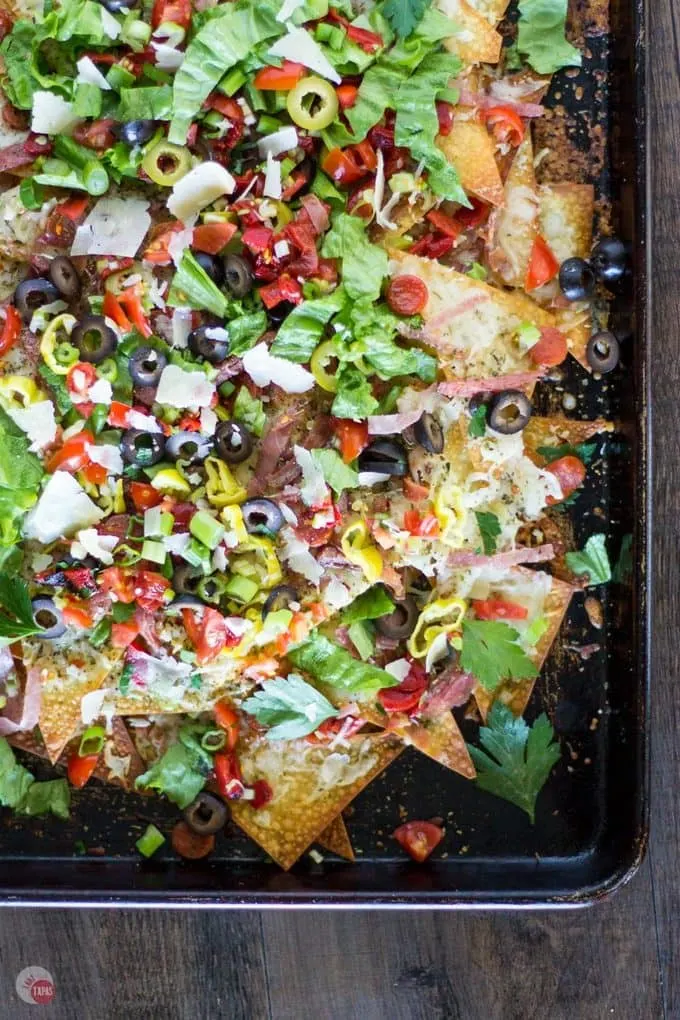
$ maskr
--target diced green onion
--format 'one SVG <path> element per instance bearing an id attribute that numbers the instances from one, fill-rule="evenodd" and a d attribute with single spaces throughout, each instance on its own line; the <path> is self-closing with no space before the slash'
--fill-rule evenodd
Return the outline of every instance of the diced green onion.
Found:
<path id="1" fill-rule="evenodd" d="M 80 757 L 101 753 L 103 749 L 105 741 L 105 731 L 103 727 L 99 725 L 94 725 L 87 728 L 81 737 L 78 753 Z"/>
<path id="2" fill-rule="evenodd" d="M 56 156 L 78 172 L 87 191 L 94 196 L 102 195 L 109 189 L 109 179 L 108 174 L 102 163 L 93 156 L 92 150 L 82 146 L 66 136 L 58 135 L 54 141 L 54 152 Z"/>
<path id="3" fill-rule="evenodd" d="M 136 841 L 135 845 L 141 855 L 147 858 L 151 857 L 165 842 L 165 838 L 155 825 L 149 824 L 140 839 Z"/>
<path id="4" fill-rule="evenodd" d="M 159 565 L 165 563 L 166 553 L 164 545 L 160 542 L 149 539 L 145 539 L 142 548 L 141 558 L 155 563 Z"/>
<path id="5" fill-rule="evenodd" d="M 93 409 L 89 417 L 88 422 L 95 434 L 99 434 L 106 423 L 109 411 L 108 406 L 103 404 L 96 404 Z"/>
<path id="6" fill-rule="evenodd" d="M 201 569 L 205 575 L 211 572 L 211 561 L 210 550 L 200 542 L 193 537 L 181 553 L 182 558 L 193 566 Z"/>
<path id="7" fill-rule="evenodd" d="M 124 68 L 119 64 L 113 64 L 106 75 L 107 80 L 113 90 L 118 91 L 122 88 L 133 86 L 136 80 L 135 76 Z"/>
<path id="8" fill-rule="evenodd" d="M 248 104 L 254 112 L 259 112 L 268 109 L 264 94 L 253 86 L 252 83 L 247 83 L 244 88 L 245 97 Z M 267 93 L 271 96 L 274 93 Z"/>
<path id="9" fill-rule="evenodd" d="M 31 210 L 40 209 L 44 201 L 44 192 L 41 186 L 32 178 L 25 178 L 21 181 L 19 193 L 21 201 L 25 208 Z"/>
<path id="10" fill-rule="evenodd" d="M 237 67 L 233 67 L 222 79 L 218 86 L 218 91 L 228 96 L 232 96 L 246 83 L 247 78 L 244 72 Z"/>
<path id="11" fill-rule="evenodd" d="M 220 750 L 226 744 L 226 734 L 224 730 L 213 729 L 205 732 L 201 738 L 200 744 L 203 749 L 213 753 Z"/>
<path id="12" fill-rule="evenodd" d="M 217 604 L 224 593 L 226 589 L 226 580 L 223 578 L 212 575 L 201 580 L 197 586 L 197 593 L 202 600 L 209 603 Z"/>
<path id="13" fill-rule="evenodd" d="M 224 537 L 225 529 L 211 514 L 204 510 L 200 510 L 192 516 L 189 526 L 190 533 L 204 545 L 213 550 L 217 547 Z"/>
<path id="14" fill-rule="evenodd" d="M 225 594 L 230 598 L 239 603 L 246 604 L 250 602 L 255 596 L 259 589 L 259 585 L 248 578 L 241 575 L 235 574 L 230 578 L 225 587 Z"/>
<path id="15" fill-rule="evenodd" d="M 105 618 L 98 623 L 89 635 L 88 642 L 96 648 L 102 647 L 108 640 L 111 632 L 111 621 Z"/>
<path id="16" fill-rule="evenodd" d="M 113 383 L 117 380 L 118 374 L 118 367 L 115 360 L 112 358 L 107 358 L 97 366 L 97 373 L 99 377 Z"/>
<path id="17" fill-rule="evenodd" d="M 281 122 L 269 114 L 263 113 L 260 117 L 257 124 L 257 131 L 261 134 L 267 134 L 274 133 L 281 129 Z M 282 168 L 282 177 L 284 176 Z"/>
<path id="18" fill-rule="evenodd" d="M 120 37 L 120 41 L 127 44 L 135 51 L 140 51 L 146 46 L 150 39 L 151 35 L 151 27 L 145 22 L 136 18 L 131 12 L 123 23 Z"/>

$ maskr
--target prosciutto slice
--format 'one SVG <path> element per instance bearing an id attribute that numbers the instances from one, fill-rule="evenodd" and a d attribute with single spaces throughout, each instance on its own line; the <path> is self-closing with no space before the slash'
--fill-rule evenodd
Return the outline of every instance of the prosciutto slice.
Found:
<path id="1" fill-rule="evenodd" d="M 383 415 L 368 416 L 368 431 L 370 435 L 375 435 L 382 436 L 398 434 L 419 420 L 423 413 L 422 408 L 399 413 Z"/>
<path id="2" fill-rule="evenodd" d="M 545 370 L 537 369 L 532 371 L 520 372 L 486 378 L 457 379 L 438 384 L 438 392 L 447 397 L 467 397 L 486 392 L 500 392 L 510 389 L 519 389 L 533 385 L 543 376 Z"/>
<path id="3" fill-rule="evenodd" d="M 4 737 L 22 731 L 30 731 L 38 724 L 41 704 L 41 687 L 40 672 L 36 667 L 28 669 L 22 694 L 9 699 L 0 720 L 0 736 Z M 5 677 L 12 665 L 12 656 L 6 648 L 0 654 L 0 667 Z M 9 659 L 9 670 L 7 666 L 7 655 Z"/>
<path id="4" fill-rule="evenodd" d="M 467 702 L 476 683 L 475 677 L 471 674 L 463 672 L 457 664 L 453 664 L 444 670 L 422 697 L 419 708 L 418 715 L 421 719 L 433 719 L 455 707 L 459 707 Z"/>
<path id="5" fill-rule="evenodd" d="M 447 560 L 449 566 L 455 568 L 467 568 L 483 566 L 492 566 L 502 568 L 508 568 L 529 563 L 539 563 L 553 559 L 555 554 L 553 545 L 548 543 L 535 547 L 522 547 L 506 552 L 489 555 L 485 555 L 461 550 L 450 553 Z"/>

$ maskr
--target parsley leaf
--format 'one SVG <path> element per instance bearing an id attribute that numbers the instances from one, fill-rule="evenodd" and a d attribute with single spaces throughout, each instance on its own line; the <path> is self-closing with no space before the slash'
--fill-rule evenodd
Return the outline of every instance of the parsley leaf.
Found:
<path id="1" fill-rule="evenodd" d="M 482 539 L 484 555 L 491 555 L 496 552 L 497 545 L 496 540 L 500 534 L 501 530 L 498 518 L 494 513 L 482 511 L 475 511 L 475 516 Z"/>
<path id="2" fill-rule="evenodd" d="M 246 713 L 255 716 L 258 722 L 268 727 L 267 737 L 271 740 L 290 740 L 305 736 L 315 731 L 322 722 L 336 715 L 336 709 L 322 694 L 296 674 L 290 674 L 286 679 L 276 678 L 267 681 L 263 689 L 257 691 L 243 703 L 243 708 Z"/>
<path id="3" fill-rule="evenodd" d="M 387 0 L 382 12 L 399 38 L 405 38 L 409 36 L 423 17 L 426 11 L 431 4 L 432 0 Z"/>
<path id="4" fill-rule="evenodd" d="M 543 446 L 537 448 L 537 452 L 549 464 L 562 457 L 569 455 L 576 456 L 586 465 L 590 464 L 597 449 L 598 443 L 582 443 L 574 445 L 567 443 L 556 446 Z"/>
<path id="5" fill-rule="evenodd" d="M 473 674 L 486 690 L 494 691 L 505 678 L 517 680 L 538 676 L 538 671 L 517 641 L 519 635 L 517 631 L 506 623 L 498 621 L 464 620 L 462 630 L 461 665 L 464 671 Z"/>
<path id="6" fill-rule="evenodd" d="M 487 404 L 481 404 L 472 412 L 468 427 L 468 436 L 472 438 L 480 438 L 484 436 L 486 431 L 486 426 Z"/>
<path id="7" fill-rule="evenodd" d="M 480 728 L 480 741 L 484 750 L 474 746 L 469 746 L 470 754 L 477 769 L 477 785 L 488 792 L 511 802 L 527 813 L 532 824 L 535 820 L 535 808 L 537 796 L 560 757 L 560 746 L 554 740 L 554 731 L 546 715 L 542 714 L 530 728 L 522 717 L 515 718 L 507 706 L 498 701 L 492 708 L 488 718 L 488 725 Z"/>
<path id="8" fill-rule="evenodd" d="M 32 606 L 26 584 L 19 578 L 0 571 L 0 647 L 4 647 L 21 638 L 40 633 L 43 629 L 34 619 Z"/>
<path id="9" fill-rule="evenodd" d="M 600 533 L 590 537 L 582 551 L 566 553 L 565 559 L 568 567 L 576 575 L 587 575 L 589 585 L 603 584 L 611 580 L 611 569 L 606 547 L 606 538 L 604 534 Z"/>

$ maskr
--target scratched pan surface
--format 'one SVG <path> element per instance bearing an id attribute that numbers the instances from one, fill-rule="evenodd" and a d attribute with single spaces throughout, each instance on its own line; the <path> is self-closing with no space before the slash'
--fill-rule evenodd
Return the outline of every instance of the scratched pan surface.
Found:
<path id="1" fill-rule="evenodd" d="M 574 38 L 586 46 L 583 70 L 557 76 L 549 102 L 556 113 L 540 127 L 537 148 L 549 143 L 553 150 L 543 167 L 550 180 L 595 180 L 598 186 L 598 216 L 631 244 L 634 273 L 614 302 L 613 323 L 624 339 L 622 364 L 605 384 L 592 382 L 576 363 L 550 395 L 538 395 L 540 411 L 556 410 L 566 393 L 578 397 L 573 417 L 607 416 L 621 423 L 621 431 L 600 446 L 590 490 L 580 497 L 570 523 L 579 547 L 592 531 L 606 531 L 613 562 L 626 536 L 633 536 L 633 574 L 625 583 L 610 584 L 604 605 L 605 627 L 595 635 L 586 618 L 581 595 L 575 600 L 559 643 L 538 684 L 529 714 L 548 709 L 562 741 L 563 755 L 539 801 L 536 827 L 519 811 L 409 749 L 356 800 L 347 821 L 358 861 L 350 865 L 326 854 L 320 865 L 307 856 L 286 875 L 234 829 L 220 836 L 216 852 L 207 862 L 181 862 L 170 852 L 143 863 L 133 845 L 149 820 L 168 832 L 177 816 L 172 807 L 95 785 L 76 795 L 70 823 L 3 819 L 0 835 L 0 899 L 12 903 L 183 905 L 284 905 L 517 906 L 580 905 L 601 897 L 627 879 L 639 863 L 646 843 L 648 738 L 647 729 L 647 424 L 646 326 L 648 317 L 645 238 L 644 85 L 644 0 L 613 0 L 607 32 L 606 0 L 580 0 L 573 8 Z M 423 867 L 406 862 L 388 835 L 404 817 L 444 817 L 447 835 L 435 858 Z M 601 648 L 586 661 L 567 648 L 595 641 Z M 468 739 L 475 739 L 474 727 L 464 724 Z"/>

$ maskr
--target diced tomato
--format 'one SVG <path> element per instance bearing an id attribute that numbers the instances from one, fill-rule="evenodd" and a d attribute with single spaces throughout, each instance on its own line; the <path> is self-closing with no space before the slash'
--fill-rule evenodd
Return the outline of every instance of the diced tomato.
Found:
<path id="1" fill-rule="evenodd" d="M 368 422 L 355 422 L 349 419 L 334 419 L 333 424 L 333 430 L 338 438 L 340 445 L 340 451 L 344 462 L 349 463 L 357 458 L 360 453 L 368 444 Z"/>
<path id="2" fill-rule="evenodd" d="M 114 648 L 127 648 L 138 637 L 140 632 L 138 624 L 132 618 L 131 620 L 120 623 L 113 623 L 111 629 L 111 642 Z"/>
<path id="3" fill-rule="evenodd" d="M 524 137 L 525 127 L 520 115 L 510 106 L 499 105 L 480 111 L 481 118 L 491 130 L 496 140 L 503 143 L 508 142 L 514 146 L 519 146 Z"/>
<path id="4" fill-rule="evenodd" d="M 430 489 L 426 486 L 420 485 L 408 477 L 404 477 L 402 484 L 403 491 L 406 498 L 413 502 L 419 502 L 427 500 L 430 494 Z"/>
<path id="5" fill-rule="evenodd" d="M 443 234 L 428 234 L 413 244 L 409 250 L 412 253 L 426 258 L 435 259 L 439 258 L 446 254 L 453 248 L 454 240 L 451 236 Z"/>
<path id="6" fill-rule="evenodd" d="M 336 93 L 340 107 L 343 110 L 353 107 L 356 102 L 359 90 L 356 86 L 349 84 L 344 84 L 336 87 Z"/>
<path id="7" fill-rule="evenodd" d="M 0 13 L 0 40 L 4 39 L 6 35 L 7 35 L 12 31 L 13 21 L 12 15 L 8 11 L 2 10 Z"/>
<path id="8" fill-rule="evenodd" d="M 97 580 L 98 585 L 103 592 L 115 595 L 116 599 L 122 603 L 129 604 L 135 601 L 135 588 L 134 577 L 120 567 L 108 567 L 98 573 Z"/>
<path id="9" fill-rule="evenodd" d="M 97 765 L 99 758 L 99 754 L 86 755 L 82 756 L 75 753 L 69 757 L 67 764 L 67 773 L 68 779 L 71 785 L 76 788 L 82 788 L 88 781 L 92 775 Z"/>
<path id="10" fill-rule="evenodd" d="M 426 214 L 426 218 L 437 230 L 446 235 L 455 239 L 461 234 L 463 227 L 452 217 L 447 215 L 440 210 L 435 209 Z"/>
<path id="11" fill-rule="evenodd" d="M 567 338 L 560 330 L 554 327 L 540 327 L 541 338 L 529 351 L 529 355 L 536 364 L 546 367 L 556 366 L 562 363 L 567 356 L 568 351 Z"/>
<path id="12" fill-rule="evenodd" d="M 241 799 L 245 788 L 242 777 L 239 762 L 234 750 L 228 752 L 220 751 L 214 755 L 213 764 L 216 780 L 220 794 L 227 799 Z"/>
<path id="13" fill-rule="evenodd" d="M 115 122 L 112 118 L 103 118 L 89 122 L 84 122 L 75 127 L 73 131 L 73 137 L 79 144 L 94 150 L 105 150 L 115 144 L 116 138 L 113 129 Z"/>
<path id="14" fill-rule="evenodd" d="M 211 110 L 215 110 L 231 121 L 241 122 L 244 118 L 244 111 L 235 99 L 225 96 L 218 92 L 214 92 L 205 102 L 205 108 Z"/>
<path id="15" fill-rule="evenodd" d="M 55 452 L 47 463 L 47 471 L 51 473 L 61 470 L 73 473 L 83 468 L 88 462 L 88 449 L 94 442 L 94 438 L 90 430 L 84 430 L 70 437 L 59 450 Z"/>
<path id="16" fill-rule="evenodd" d="M 489 598 L 484 600 L 472 600 L 471 604 L 477 618 L 483 620 L 491 620 L 502 619 L 519 620 L 526 619 L 528 615 L 528 610 L 523 606 L 517 603 L 511 601 L 495 598 Z"/>
<path id="17" fill-rule="evenodd" d="M 72 396 L 82 396 L 86 395 L 91 385 L 93 385 L 97 378 L 95 368 L 93 364 L 86 362 L 76 362 L 69 370 L 66 377 L 67 388 Z"/>
<path id="18" fill-rule="evenodd" d="M 463 207 L 456 212 L 456 221 L 466 230 L 475 228 L 483 223 L 486 219 L 489 213 L 490 209 L 489 205 L 474 197 L 468 196 L 468 200 L 471 204 L 471 208 L 467 208 Z"/>
<path id="19" fill-rule="evenodd" d="M 143 609 L 153 612 L 166 604 L 166 593 L 170 588 L 170 581 L 158 572 L 142 569 L 137 572 L 134 581 L 134 593 L 138 605 Z"/>
<path id="20" fill-rule="evenodd" d="M 453 109 L 450 104 L 442 101 L 437 101 L 436 106 L 438 118 L 438 133 L 443 136 L 449 135 L 453 126 Z"/>
<path id="21" fill-rule="evenodd" d="M 378 693 L 378 699 L 387 713 L 397 712 L 406 713 L 413 711 L 418 705 L 422 696 L 428 685 L 426 672 L 420 664 L 412 663 L 409 673 L 400 684 L 394 687 L 382 689 Z"/>
<path id="22" fill-rule="evenodd" d="M 532 291 L 546 284 L 556 276 L 559 270 L 559 263 L 551 250 L 542 236 L 538 235 L 535 240 L 533 246 L 525 282 L 525 291 Z"/>
<path id="23" fill-rule="evenodd" d="M 0 357 L 7 353 L 12 347 L 20 335 L 22 324 L 21 316 L 17 310 L 13 305 L 9 305 L 4 309 L 5 313 L 4 321 L 0 335 Z"/>
<path id="24" fill-rule="evenodd" d="M 144 251 L 142 257 L 144 261 L 157 265 L 169 265 L 172 261 L 169 251 L 169 246 L 172 240 L 173 235 L 183 229 L 183 225 L 179 222 L 159 224 L 153 231 L 150 242 Z"/>
<path id="25" fill-rule="evenodd" d="M 101 485 L 108 479 L 108 471 L 104 466 L 93 462 L 90 462 L 81 470 L 88 482 L 94 485 Z M 82 403 L 79 407 L 83 407 Z"/>
<path id="26" fill-rule="evenodd" d="M 108 419 L 108 424 L 115 428 L 128 428 L 128 416 L 133 407 L 118 401 L 112 401 L 109 410 Z"/>
<path id="27" fill-rule="evenodd" d="M 143 307 L 140 295 L 136 287 L 129 287 L 124 290 L 122 294 L 119 295 L 118 300 L 128 318 L 138 332 L 145 338 L 151 336 L 153 331 L 150 326 Z"/>
<path id="28" fill-rule="evenodd" d="M 187 635 L 196 650 L 198 664 L 204 664 L 216 658 L 217 656 L 227 644 L 227 630 L 224 618 L 217 610 L 208 607 L 202 610 L 202 616 L 190 609 L 183 609 L 182 614 Z"/>
<path id="29" fill-rule="evenodd" d="M 322 168 L 340 187 L 348 187 L 359 181 L 369 173 L 375 171 L 377 164 L 377 158 L 370 141 L 366 140 L 362 142 L 344 149 L 337 148 L 330 150 L 322 163 Z"/>
<path id="30" fill-rule="evenodd" d="M 249 801 L 250 807 L 254 810 L 259 810 L 272 800 L 273 795 L 273 791 L 269 783 L 265 779 L 260 779 L 253 783 L 251 788 L 254 792 L 255 796 Z"/>
<path id="31" fill-rule="evenodd" d="M 104 316 L 109 318 L 119 326 L 123 331 L 128 332 L 132 331 L 132 324 L 122 307 L 117 298 L 112 291 L 108 290 L 105 293 L 102 308 Z"/>
<path id="32" fill-rule="evenodd" d="M 583 462 L 577 457 L 573 455 L 566 455 L 557 459 L 545 468 L 556 476 L 562 491 L 562 499 L 566 499 L 583 484 L 586 476 L 586 468 Z M 549 495 L 546 500 L 547 505 L 553 505 L 561 501 Z"/>
<path id="33" fill-rule="evenodd" d="M 152 10 L 151 17 L 151 22 L 152 28 L 157 29 L 162 23 L 170 22 L 175 23 L 186 31 L 190 28 L 192 13 L 192 5 L 191 0 L 155 0 Z"/>
<path id="34" fill-rule="evenodd" d="M 430 513 L 422 516 L 418 510 L 414 509 L 409 509 L 404 514 L 404 528 L 414 536 L 423 537 L 435 537 L 439 535 L 440 528 L 438 519 L 434 514 Z"/>
<path id="35" fill-rule="evenodd" d="M 386 292 L 386 301 L 392 311 L 396 314 L 404 316 L 409 316 L 420 314 L 426 307 L 429 297 L 429 292 L 426 284 L 422 279 L 413 275 L 404 274 L 390 280 Z"/>
<path id="36" fill-rule="evenodd" d="M 444 830 L 439 826 L 431 822 L 423 821 L 410 821 L 400 826 L 393 832 L 393 836 L 410 856 L 416 861 L 420 863 L 424 862 L 444 837 Z"/>
<path id="37" fill-rule="evenodd" d="M 139 513 L 156 506 L 162 501 L 162 495 L 149 484 L 134 481 L 129 484 L 129 493 L 134 507 Z"/>
<path id="38" fill-rule="evenodd" d="M 91 627 L 93 622 L 92 614 L 86 604 L 81 602 L 69 602 L 63 607 L 62 612 L 63 619 L 66 624 L 81 629 L 87 629 Z"/>
<path id="39" fill-rule="evenodd" d="M 295 305 L 299 304 L 303 297 L 302 290 L 299 283 L 288 274 L 284 273 L 276 280 L 260 288 L 259 294 L 266 308 L 271 309 L 281 302 L 285 301 Z"/>
<path id="40" fill-rule="evenodd" d="M 215 705 L 213 710 L 217 724 L 225 731 L 227 750 L 233 750 L 238 742 L 239 732 L 239 720 L 238 715 L 234 708 L 226 701 L 219 701 Z"/>
<path id="41" fill-rule="evenodd" d="M 274 238 L 273 231 L 265 227 L 253 227 L 247 229 L 242 236 L 242 242 L 245 247 L 255 255 L 260 254 L 271 248 Z"/>
<path id="42" fill-rule="evenodd" d="M 219 253 L 228 243 L 237 231 L 237 226 L 233 223 L 225 222 L 206 223 L 193 228 L 192 247 L 199 251 L 214 255 Z"/>
<path id="43" fill-rule="evenodd" d="M 180 821 L 173 827 L 171 835 L 171 844 L 176 853 L 185 859 L 196 860 L 204 858 L 214 850 L 216 840 L 214 834 L 200 834 L 191 829 L 185 821 Z"/>
<path id="44" fill-rule="evenodd" d="M 348 38 L 367 53 L 374 53 L 384 45 L 382 37 L 378 34 L 351 24 L 343 15 L 331 8 L 328 13 L 327 20 L 340 25 L 344 28 L 347 34 Z"/>
<path id="45" fill-rule="evenodd" d="M 267 66 L 258 71 L 254 79 L 253 86 L 261 91 L 291 91 L 306 73 L 305 67 L 301 64 L 285 59 L 280 67 Z"/>

